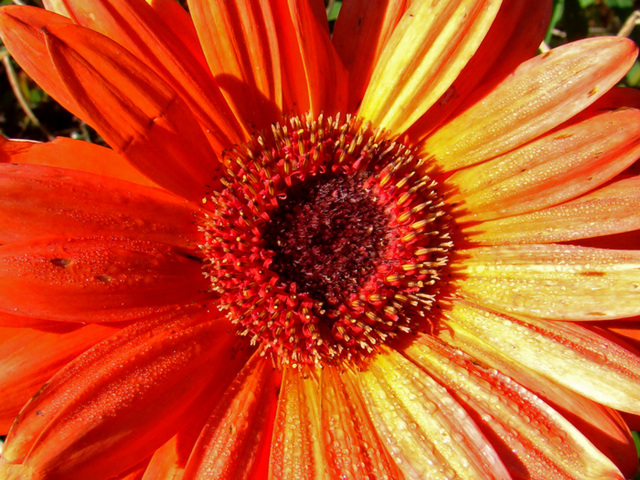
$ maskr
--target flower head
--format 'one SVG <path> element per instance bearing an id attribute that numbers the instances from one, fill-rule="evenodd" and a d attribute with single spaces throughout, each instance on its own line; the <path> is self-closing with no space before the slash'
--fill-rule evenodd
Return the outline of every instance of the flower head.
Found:
<path id="1" fill-rule="evenodd" d="M 62 138 L 44 144 L 0 139 L 0 387 L 3 391 L 2 424 L 9 434 L 0 464 L 1 478 L 66 479 L 409 478 L 516 479 L 622 479 L 638 466 L 628 425 L 640 411 L 640 362 L 638 326 L 640 315 L 640 181 L 630 167 L 640 155 L 640 100 L 637 94 L 614 86 L 635 61 L 636 46 L 622 38 L 589 38 L 534 56 L 550 15 L 550 2 L 480 0 L 346 1 L 330 36 L 322 3 L 315 0 L 190 0 L 190 15 L 172 0 L 48 0 L 45 9 L 11 6 L 0 9 L 0 36 L 15 59 L 53 98 L 96 129 L 110 148 Z"/>

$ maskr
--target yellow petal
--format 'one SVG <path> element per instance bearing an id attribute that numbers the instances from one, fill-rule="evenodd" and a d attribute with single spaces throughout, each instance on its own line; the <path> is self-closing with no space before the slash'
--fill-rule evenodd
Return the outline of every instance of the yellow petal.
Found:
<path id="1" fill-rule="evenodd" d="M 360 104 L 374 67 L 382 51 L 406 8 L 407 0 L 352 0 L 343 3 L 333 31 L 332 40 L 337 52 L 349 74 L 349 105 L 347 111 L 351 112 L 357 108 Z"/>
<path id="2" fill-rule="evenodd" d="M 413 3 L 406 11 L 377 61 L 360 109 L 359 115 L 369 120 L 378 127 L 389 130 L 394 133 L 402 133 L 427 111 L 441 96 L 453 82 L 477 49 L 490 27 L 501 5 L 502 0 L 452 0 L 446 1 L 426 0 Z"/>
<path id="3" fill-rule="evenodd" d="M 515 454 L 533 477 L 547 480 L 558 479 L 588 480 L 619 479 L 619 470 L 597 449 L 565 418 L 540 398 L 499 372 L 478 363 L 476 359 L 444 345 L 424 335 L 403 352 L 413 361 L 445 386 L 463 401 L 465 405 L 477 413 L 480 420 L 502 440 L 498 445 L 507 445 L 509 449 L 500 455 L 505 459 Z"/>
<path id="4" fill-rule="evenodd" d="M 586 120 L 548 134 L 524 146 L 485 163 L 461 170 L 446 180 L 458 192 L 450 198 L 450 202 L 459 204 L 460 220 L 488 220 L 536 210 L 569 200 L 589 191 L 613 177 L 633 163 L 640 155 L 640 110 L 624 109 L 596 115 Z"/>
<path id="5" fill-rule="evenodd" d="M 568 44 L 536 57 L 522 64 L 489 94 L 441 128 L 425 141 L 422 151 L 424 157 L 432 157 L 442 169 L 449 171 L 480 162 L 504 153 L 535 138 L 565 121 L 584 109 L 617 83 L 633 64 L 637 49 L 634 43 L 626 38 L 600 37 L 586 39 Z"/>
<path id="6" fill-rule="evenodd" d="M 620 410 L 636 414 L 640 413 L 640 358 L 612 341 L 571 322 L 558 322 L 530 319 L 522 320 L 465 303 L 458 302 L 445 312 L 445 325 L 451 329 L 451 335 L 461 341 L 489 351 L 493 355 L 503 358 L 506 363 L 515 363 L 539 373 L 549 379 L 601 404 Z"/>
<path id="7" fill-rule="evenodd" d="M 640 251 L 611 250 L 552 244 L 543 245 L 499 246 L 468 249 L 459 252 L 458 277 L 454 281 L 460 295 L 480 304 L 503 312 L 556 320 L 601 320 L 627 317 L 640 314 Z"/>
<path id="8" fill-rule="evenodd" d="M 351 378 L 360 390 L 372 421 L 380 436 L 384 438 L 389 451 L 406 477 L 412 479 L 435 478 L 462 478 L 469 480 L 510 479 L 509 475 L 495 451 L 468 414 L 448 392 L 428 375 L 395 351 L 383 347 L 381 354 L 372 359 L 371 363 L 360 372 L 353 372 Z"/>
<path id="9" fill-rule="evenodd" d="M 306 480 L 318 480 L 329 479 L 328 475 L 322 440 L 319 379 L 316 371 L 311 367 L 303 366 L 297 368 L 285 367 L 275 421 L 270 459 L 269 478 L 281 480 L 295 479 Z"/>
<path id="10" fill-rule="evenodd" d="M 494 244 L 545 243 L 567 241 L 621 233 L 640 229 L 640 175 L 615 182 L 570 202 L 550 208 L 529 213 L 480 223 L 463 229 L 464 233 L 469 235 L 469 240 L 475 243 Z"/>
<path id="11" fill-rule="evenodd" d="M 321 375 L 321 402 L 322 430 L 324 434 L 327 463 L 332 479 L 345 478 L 351 479 L 368 478 L 384 478 L 392 480 L 401 480 L 403 476 L 373 426 L 360 396 L 347 375 L 341 375 L 336 367 L 329 365 L 324 365 Z"/>

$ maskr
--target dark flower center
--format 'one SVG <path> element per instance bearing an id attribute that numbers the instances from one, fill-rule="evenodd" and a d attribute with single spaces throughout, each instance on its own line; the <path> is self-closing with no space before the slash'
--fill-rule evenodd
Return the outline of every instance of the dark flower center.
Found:
<path id="1" fill-rule="evenodd" d="M 357 290 L 362 281 L 371 273 L 387 244 L 389 218 L 380 206 L 363 187 L 362 182 L 353 177 L 322 175 L 305 180 L 286 191 L 286 199 L 278 202 L 278 208 L 271 213 L 271 221 L 264 230 L 265 246 L 275 253 L 270 269 L 279 275 L 283 282 L 296 284 L 299 293 L 305 293 L 315 300 L 336 306 Z"/>
<path id="2" fill-rule="evenodd" d="M 382 342 L 425 327 L 440 287 L 439 278 L 451 249 L 449 221 L 436 183 L 426 173 L 426 161 L 416 156 L 413 151 L 355 118 L 290 118 L 282 125 L 274 125 L 271 131 L 224 154 L 225 173 L 220 179 L 221 186 L 203 201 L 210 213 L 201 227 L 204 236 L 201 247 L 207 262 L 204 273 L 211 281 L 218 307 L 225 312 L 239 333 L 272 353 L 277 362 L 293 364 L 341 361 L 370 354 Z"/>

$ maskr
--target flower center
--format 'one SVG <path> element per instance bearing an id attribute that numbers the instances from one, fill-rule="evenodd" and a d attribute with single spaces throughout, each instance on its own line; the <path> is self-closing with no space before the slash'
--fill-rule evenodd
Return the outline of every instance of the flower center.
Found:
<path id="1" fill-rule="evenodd" d="M 204 241 L 201 247 L 206 258 L 205 274 L 209 277 L 220 308 L 226 311 L 237 332 L 270 349 L 279 362 L 295 364 L 345 360 L 372 352 L 377 344 L 423 327 L 439 289 L 439 273 L 446 264 L 451 247 L 449 223 L 437 185 L 424 172 L 425 162 L 404 146 L 355 118 L 289 118 L 284 125 L 274 125 L 269 135 L 255 136 L 250 143 L 224 154 L 226 170 L 220 182 L 225 187 L 204 200 L 211 213 L 202 226 Z"/>
<path id="2" fill-rule="evenodd" d="M 287 190 L 287 196 L 271 214 L 271 220 L 264 229 L 265 246 L 274 252 L 273 261 L 269 269 L 278 274 L 283 284 L 296 284 L 298 292 L 307 294 L 315 300 L 335 307 L 356 291 L 372 271 L 381 257 L 387 241 L 389 219 L 384 210 L 363 186 L 363 180 L 351 177 L 326 174 L 310 178 Z"/>

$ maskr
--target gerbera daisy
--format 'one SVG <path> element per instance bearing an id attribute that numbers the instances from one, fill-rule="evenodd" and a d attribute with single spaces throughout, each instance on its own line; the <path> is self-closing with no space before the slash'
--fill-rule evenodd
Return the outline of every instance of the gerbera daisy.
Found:
<path id="1" fill-rule="evenodd" d="M 624 38 L 590 38 L 535 56 L 549 18 L 551 2 L 516 0 L 346 0 L 331 36 L 320 0 L 191 0 L 190 15 L 172 0 L 48 0 L 45 9 L 13 6 L 0 9 L 0 35 L 14 58 L 58 102 L 95 128 L 111 149 L 62 137 L 46 144 L 0 139 L 0 379 L 2 426 L 8 434 L 0 466 L 1 479 L 73 480 L 128 479 L 622 479 L 636 471 L 637 458 L 627 423 L 640 413 L 640 250 L 640 178 L 629 169 L 640 155 L 640 95 L 614 87 L 635 60 L 636 46 Z"/>

